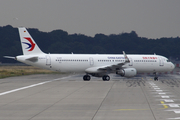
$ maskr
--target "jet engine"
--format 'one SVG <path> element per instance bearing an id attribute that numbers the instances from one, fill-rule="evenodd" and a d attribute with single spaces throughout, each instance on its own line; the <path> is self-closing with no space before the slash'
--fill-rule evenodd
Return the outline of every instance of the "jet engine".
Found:
<path id="1" fill-rule="evenodd" d="M 116 71 L 116 74 L 121 75 L 123 77 L 133 77 L 137 74 L 137 70 L 134 68 L 124 68 L 126 69 L 121 69 Z"/>

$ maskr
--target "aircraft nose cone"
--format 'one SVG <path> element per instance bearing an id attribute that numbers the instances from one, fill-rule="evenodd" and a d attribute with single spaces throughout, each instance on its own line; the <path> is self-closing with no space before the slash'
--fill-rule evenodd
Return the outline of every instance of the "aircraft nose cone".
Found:
<path id="1" fill-rule="evenodd" d="M 175 67 L 175 66 L 172 62 L 171 67 L 172 71 Z"/>

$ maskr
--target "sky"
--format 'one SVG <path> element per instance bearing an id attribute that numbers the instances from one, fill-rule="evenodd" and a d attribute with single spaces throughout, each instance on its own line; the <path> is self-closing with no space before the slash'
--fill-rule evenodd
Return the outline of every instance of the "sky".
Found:
<path id="1" fill-rule="evenodd" d="M 13 25 L 11 26 L 16 27 L 23 26 L 29 28 L 36 28 L 44 32 L 50 32 L 54 30 L 60 29 L 66 31 L 70 34 L 76 33 L 94 37 L 95 34 L 101 33 L 107 35 L 114 34 L 118 34 L 126 32 L 136 31 L 139 37 L 155 38 L 170 37 L 176 37 L 180 35 L 180 0 L 0 0 L 0 26 Z"/>

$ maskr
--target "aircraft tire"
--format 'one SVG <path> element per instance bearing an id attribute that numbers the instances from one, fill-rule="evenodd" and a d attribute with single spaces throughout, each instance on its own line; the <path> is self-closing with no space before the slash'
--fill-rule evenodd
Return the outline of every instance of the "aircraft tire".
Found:
<path id="1" fill-rule="evenodd" d="M 107 75 L 105 75 L 102 77 L 103 81 L 109 81 L 110 79 L 111 78 Z"/>
<path id="2" fill-rule="evenodd" d="M 84 81 L 90 81 L 91 77 L 88 75 L 84 75 L 83 78 Z"/>
<path id="3" fill-rule="evenodd" d="M 158 81 L 158 77 L 154 77 L 154 81 Z"/>

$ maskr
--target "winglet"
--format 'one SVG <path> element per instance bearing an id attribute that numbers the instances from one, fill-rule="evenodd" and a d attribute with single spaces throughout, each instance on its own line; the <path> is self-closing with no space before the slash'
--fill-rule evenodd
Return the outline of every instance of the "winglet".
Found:
<path id="1" fill-rule="evenodd" d="M 124 59 L 125 57 L 125 62 L 130 62 L 129 58 L 127 56 L 123 50 Z"/>

